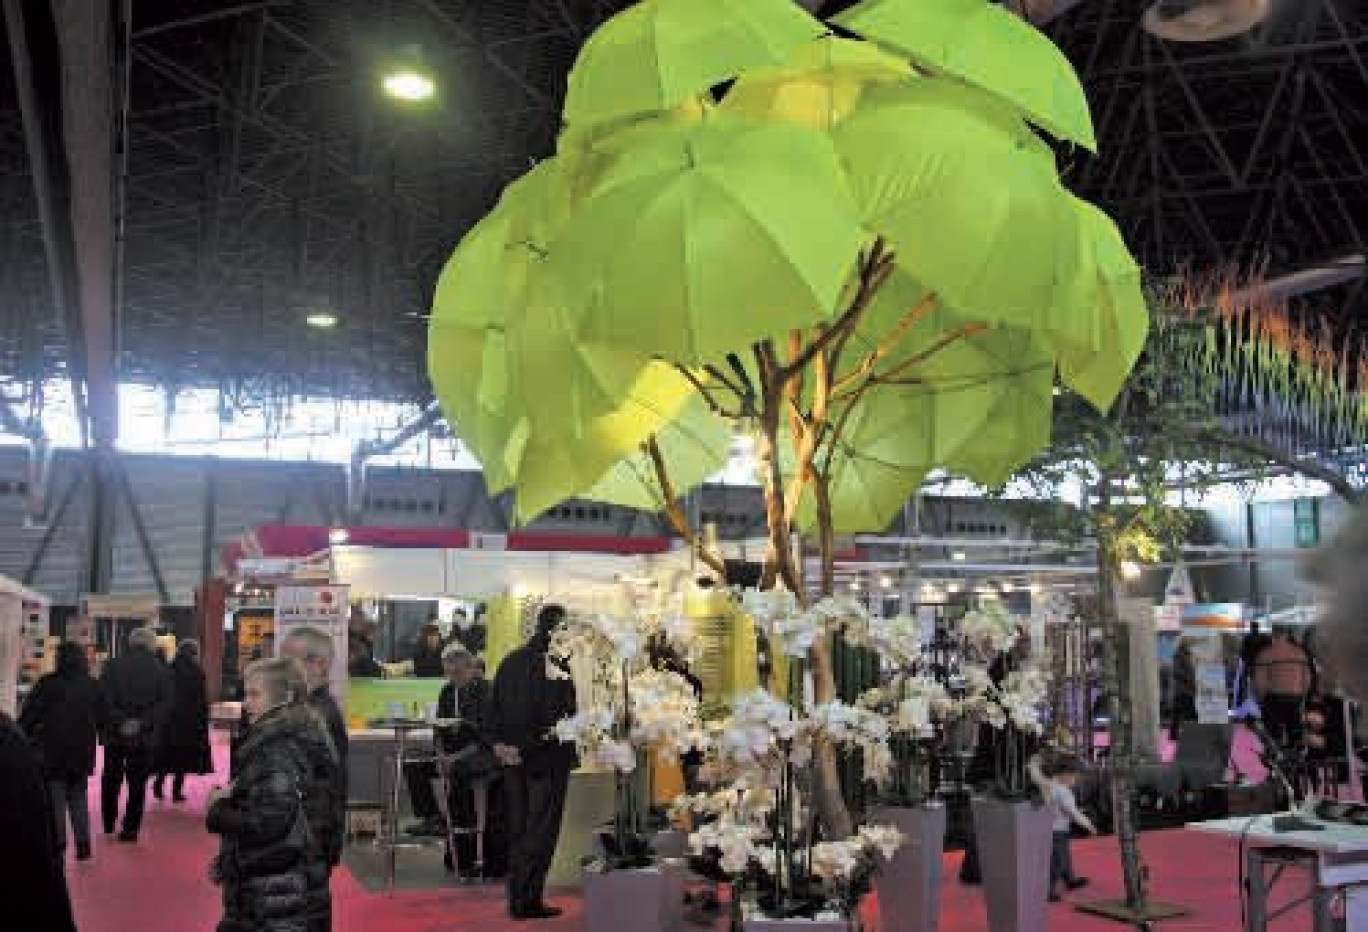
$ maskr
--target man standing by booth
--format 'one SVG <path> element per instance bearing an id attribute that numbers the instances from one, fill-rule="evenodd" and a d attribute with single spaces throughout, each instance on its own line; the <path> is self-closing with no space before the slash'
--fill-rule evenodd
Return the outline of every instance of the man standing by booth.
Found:
<path id="1" fill-rule="evenodd" d="M 316 628 L 305 626 L 290 629 L 280 644 L 281 655 L 298 661 L 304 669 L 308 691 L 307 702 L 326 728 L 335 755 L 330 760 L 316 762 L 317 778 L 306 803 L 310 824 L 324 852 L 329 871 L 340 863 L 345 834 L 349 739 L 344 717 L 329 687 L 334 658 L 333 640 L 328 634 Z"/>
<path id="2" fill-rule="evenodd" d="M 552 732 L 557 721 L 576 712 L 575 688 L 567 670 L 547 655 L 552 633 L 567 617 L 564 607 L 546 604 L 538 614 L 536 631 L 530 640 L 505 658 L 495 674 L 485 721 L 486 734 L 503 769 L 509 846 L 508 909 L 513 919 L 539 919 L 557 917 L 562 911 L 543 902 L 545 883 L 557 845 L 570 774 L 577 763 L 574 745 L 557 742 Z"/>
<path id="3" fill-rule="evenodd" d="M 146 785 L 150 775 L 153 751 L 172 697 L 170 674 L 156 654 L 156 633 L 150 628 L 139 628 L 130 633 L 125 651 L 105 664 L 101 679 L 108 703 L 109 718 L 104 741 L 105 748 L 102 775 L 102 817 L 105 835 L 113 834 L 119 814 L 119 798 L 125 779 L 129 787 L 119 841 L 129 843 L 137 842 L 145 805 Z"/>

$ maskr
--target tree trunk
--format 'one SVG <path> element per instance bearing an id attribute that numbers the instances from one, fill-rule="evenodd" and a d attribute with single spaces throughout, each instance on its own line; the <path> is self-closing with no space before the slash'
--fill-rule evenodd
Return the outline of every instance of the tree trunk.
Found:
<path id="1" fill-rule="evenodd" d="M 1115 830 L 1121 855 L 1126 905 L 1138 910 L 1145 905 L 1144 872 L 1139 849 L 1134 800 L 1134 737 L 1124 635 L 1117 609 L 1115 585 L 1120 563 L 1110 501 L 1111 477 L 1104 475 L 1100 485 L 1096 527 L 1098 563 L 1098 612 L 1104 631 L 1104 686 L 1108 699 L 1108 721 L 1110 753 L 1110 786 Z"/>

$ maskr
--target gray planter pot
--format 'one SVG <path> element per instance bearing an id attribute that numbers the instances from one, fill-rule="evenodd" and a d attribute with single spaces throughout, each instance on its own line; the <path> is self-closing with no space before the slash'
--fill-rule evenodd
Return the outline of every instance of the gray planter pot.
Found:
<path id="1" fill-rule="evenodd" d="M 1012 802 L 990 798 L 974 798 L 972 802 L 973 820 L 987 907 L 989 932 L 1045 932 L 1052 832 L 1051 810 L 1028 802 Z"/>
<path id="2" fill-rule="evenodd" d="M 757 915 L 744 919 L 743 924 L 744 932 L 857 932 L 858 924 L 842 920 L 772 919 Z"/>
<path id="3" fill-rule="evenodd" d="M 915 808 L 883 807 L 871 810 L 870 824 L 895 826 L 906 838 L 892 860 L 882 861 L 874 881 L 883 932 L 937 932 L 939 925 L 942 860 L 946 823 L 946 810 L 942 805 Z"/>
<path id="4" fill-rule="evenodd" d="M 585 867 L 583 875 L 585 929 L 589 932 L 637 932 L 678 932 L 683 928 L 684 870 L 679 864 L 663 863 L 655 867 L 633 870 L 604 871 L 595 867 Z"/>

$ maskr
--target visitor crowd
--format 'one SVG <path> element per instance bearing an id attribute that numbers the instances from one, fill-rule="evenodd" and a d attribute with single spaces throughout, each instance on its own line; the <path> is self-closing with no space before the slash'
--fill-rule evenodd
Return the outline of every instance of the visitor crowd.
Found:
<path id="1" fill-rule="evenodd" d="M 197 642 L 183 640 L 170 664 L 157 654 L 153 630 L 137 629 L 96 680 L 90 674 L 86 648 L 70 642 L 59 645 L 55 670 L 37 682 L 17 722 L 0 714 L 0 831 L 18 843 L 4 846 L 0 862 L 0 895 L 21 905 L 24 928 L 33 932 L 72 932 L 75 928 L 63 870 L 68 821 L 79 861 L 93 858 L 87 788 L 102 743 L 101 818 L 105 834 L 129 845 L 140 840 L 148 783 L 159 801 L 170 778 L 172 803 L 184 803 L 186 776 L 213 774 L 206 683 Z M 280 657 L 253 659 L 243 671 L 243 727 L 233 740 L 228 784 L 209 793 L 205 825 L 220 843 L 206 874 L 222 890 L 221 932 L 324 932 L 332 928 L 330 876 L 341 860 L 346 832 L 348 734 L 344 717 L 328 686 L 334 651 L 332 638 L 320 629 L 290 628 L 278 645 Z M 483 680 L 483 667 L 461 639 L 444 645 L 425 628 L 414 662 L 430 675 L 433 654 L 446 681 L 440 694 L 436 745 L 447 798 L 437 803 L 451 820 L 446 861 L 449 871 L 507 881 L 509 915 L 516 919 L 551 918 L 561 912 L 543 900 L 546 877 L 557 842 L 570 773 L 577 763 L 573 748 L 554 740 L 553 724 L 576 709 L 573 682 L 548 654 L 551 633 L 566 617 L 563 607 L 543 606 L 532 638 L 504 660 L 492 685 Z M 433 772 L 409 773 L 416 811 L 432 800 Z M 481 819 L 482 850 L 476 849 L 476 819 Z"/>

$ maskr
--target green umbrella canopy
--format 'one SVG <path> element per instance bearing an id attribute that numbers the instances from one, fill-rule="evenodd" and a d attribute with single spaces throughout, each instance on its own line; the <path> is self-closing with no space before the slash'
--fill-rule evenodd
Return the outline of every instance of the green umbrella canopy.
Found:
<path id="1" fill-rule="evenodd" d="M 966 318 L 1075 335 L 1080 343 L 1096 344 L 1093 311 L 1079 302 L 1077 282 L 1096 283 L 1090 255 L 1078 249 L 1078 220 L 1056 175 L 1052 155 L 1026 126 L 983 93 L 948 79 L 925 79 L 882 95 L 832 132 L 856 197 L 869 225 L 893 244 L 899 265 Z"/>
<path id="2" fill-rule="evenodd" d="M 678 418 L 658 432 L 654 438 L 663 461 L 667 466 L 673 493 L 681 496 L 716 475 L 726 466 L 732 437 L 732 425 L 709 410 L 702 397 L 695 394 L 691 397 Z M 617 461 L 581 498 L 652 512 L 664 511 L 672 502 L 664 501 L 653 460 L 647 452 L 639 452 Z"/>
<path id="3" fill-rule="evenodd" d="M 726 426 L 718 423 L 709 433 L 689 434 L 688 429 L 698 398 L 688 380 L 669 365 L 654 362 L 643 369 L 634 383 L 623 391 L 614 410 L 581 422 L 573 436 L 534 430 L 529 431 L 517 466 L 516 509 L 518 520 L 524 523 L 564 500 L 584 494 L 622 462 L 632 457 L 650 437 L 659 435 L 677 453 L 687 451 L 687 445 L 696 442 L 708 445 L 719 430 L 725 432 Z M 712 469 L 696 482 L 717 471 Z"/>
<path id="4" fill-rule="evenodd" d="M 602 345 L 581 339 L 565 303 L 546 248 L 533 240 L 551 237 L 549 179 L 558 178 L 558 166 L 548 160 L 508 188 L 498 207 L 463 240 L 439 279 L 429 331 L 429 365 L 439 402 L 465 441 L 487 469 L 489 486 L 497 490 L 519 481 L 529 442 L 560 444 L 565 450 L 586 443 L 601 462 L 607 445 L 614 444 L 612 455 L 624 455 L 678 414 L 688 394 L 677 389 L 685 380 L 640 352 L 615 345 Z M 611 464 L 611 460 L 596 467 L 590 483 Z M 669 377 L 662 388 L 661 368 Z"/>
<path id="5" fill-rule="evenodd" d="M 838 310 L 868 234 L 861 225 L 830 139 L 823 133 L 792 126 L 768 126 L 719 121 L 652 135 L 607 171 L 595 195 L 558 239 L 558 256 L 572 305 L 582 310 L 581 335 L 586 340 L 635 349 L 683 365 L 715 363 L 761 339 L 828 320 Z"/>
<path id="6" fill-rule="evenodd" d="M 822 130 L 830 129 L 853 112 L 871 88 L 900 83 L 913 78 L 912 68 L 901 59 L 883 52 L 870 43 L 828 36 L 794 46 L 782 65 L 749 70 L 740 75 L 724 97 L 719 110 L 721 116 L 762 122 L 789 123 Z"/>
<path id="7" fill-rule="evenodd" d="M 1088 105 L 1079 78 L 1063 53 L 1042 33 L 998 4 L 982 0 L 867 0 L 834 19 L 844 28 L 902 54 L 921 67 L 936 73 L 953 76 L 990 92 L 1016 107 L 1027 119 L 1059 138 L 1096 152 L 1096 140 Z"/>
<path id="8" fill-rule="evenodd" d="M 564 117 L 570 127 L 586 127 L 631 116 L 667 110 L 754 67 L 780 64 L 793 46 L 825 34 L 825 26 L 788 0 L 646 0 L 621 11 L 601 26 L 585 43 L 569 75 Z"/>
<path id="9" fill-rule="evenodd" d="M 859 364 L 864 354 L 886 340 L 911 307 L 919 310 L 913 322 L 887 350 L 873 370 L 882 383 L 856 400 L 849 389 L 836 395 L 834 422 L 843 426 L 830 460 L 833 512 L 839 532 L 883 529 L 933 468 L 979 476 L 986 475 L 986 463 L 1001 462 L 1009 472 L 1038 452 L 1030 438 L 1048 437 L 1054 361 L 1046 345 L 1026 330 L 968 320 L 939 304 L 926 301 L 926 293 L 908 274 L 894 272 L 866 318 L 871 338 L 858 334 L 849 368 Z M 815 516 L 809 501 L 800 516 L 809 525 Z"/>
<path id="10" fill-rule="evenodd" d="M 1140 355 L 1148 333 L 1149 319 L 1141 281 L 1141 270 L 1129 252 L 1115 223 L 1093 205 L 1071 196 L 1070 202 L 1079 219 L 1080 238 L 1084 248 L 1089 249 L 1096 274 L 1091 293 L 1091 312 L 1097 324 L 1097 339 L 1095 348 L 1067 340 L 1058 341 L 1059 367 L 1062 380 L 1100 410 L 1110 407 Z"/>
<path id="11" fill-rule="evenodd" d="M 545 162 L 506 188 L 497 207 L 466 235 L 441 272 L 434 296 L 429 327 L 428 362 L 435 393 L 447 418 L 486 467 L 486 479 L 493 492 L 508 487 L 514 478 L 504 464 L 504 449 L 520 416 L 509 410 L 506 330 L 509 318 L 544 259 L 542 249 L 535 241 L 546 238 L 543 204 L 554 166 Z"/>

